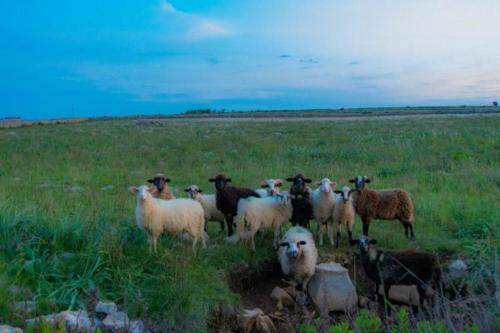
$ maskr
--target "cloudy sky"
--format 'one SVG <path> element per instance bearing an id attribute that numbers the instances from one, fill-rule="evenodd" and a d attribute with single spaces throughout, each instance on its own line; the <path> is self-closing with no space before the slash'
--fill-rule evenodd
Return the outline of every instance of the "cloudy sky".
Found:
<path id="1" fill-rule="evenodd" d="M 488 104 L 500 98 L 500 0 L 408 0 L 404 1 L 340 0 L 323 1 L 269 0 L 237 1 L 209 0 L 100 1 L 34 0 L 30 1 L 2 1 L 0 5 L 0 116 L 20 116 L 32 118 L 171 113 L 193 108 L 264 109 L 467 104 Z"/>

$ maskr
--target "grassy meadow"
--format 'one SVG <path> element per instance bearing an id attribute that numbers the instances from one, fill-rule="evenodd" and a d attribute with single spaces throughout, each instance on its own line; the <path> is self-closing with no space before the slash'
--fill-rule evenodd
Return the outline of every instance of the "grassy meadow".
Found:
<path id="1" fill-rule="evenodd" d="M 439 118 L 296 122 L 191 122 L 187 120 L 162 120 L 160 125 L 138 125 L 132 120 L 118 120 L 0 129 L 0 321 L 19 325 L 25 318 L 12 308 L 13 296 L 6 290 L 12 285 L 27 287 L 38 304 L 37 314 L 46 314 L 57 310 L 85 308 L 91 289 L 98 288 L 100 297 L 114 301 L 132 317 L 146 318 L 157 323 L 176 326 L 181 331 L 205 331 L 206 318 L 211 308 L 221 302 L 237 302 L 238 296 L 229 290 L 225 275 L 236 265 L 251 264 L 276 255 L 271 248 L 271 232 L 257 239 L 257 254 L 252 254 L 247 246 L 227 245 L 218 234 L 218 223 L 211 224 L 209 248 L 193 255 L 190 243 L 167 235 L 160 238 L 158 255 L 149 255 L 145 234 L 136 227 L 134 214 L 135 198 L 128 190 L 129 185 L 140 185 L 157 172 L 169 174 L 176 196 L 184 197 L 183 187 L 195 183 L 207 193 L 213 192 L 213 185 L 206 180 L 220 171 L 231 176 L 234 184 L 257 188 L 263 178 L 284 178 L 302 170 L 315 181 L 325 177 L 336 180 L 339 188 L 347 184 L 350 177 L 360 174 L 372 177 L 371 188 L 401 187 L 409 191 L 416 207 L 415 224 L 416 240 L 411 244 L 404 238 L 402 225 L 393 221 L 374 221 L 369 232 L 384 248 L 416 247 L 441 253 L 445 257 L 469 257 L 476 275 L 489 275 L 498 251 L 500 228 L 500 116 L 466 118 Z M 327 245 L 320 249 L 320 257 L 325 261 L 337 253 L 354 250 L 348 246 L 343 232 L 339 251 Z M 355 224 L 355 236 L 361 233 L 361 224 L 358 218 Z"/>

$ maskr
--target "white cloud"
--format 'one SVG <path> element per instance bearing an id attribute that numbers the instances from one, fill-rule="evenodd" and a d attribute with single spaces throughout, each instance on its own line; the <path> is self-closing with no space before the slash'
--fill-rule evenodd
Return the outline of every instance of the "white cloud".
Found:
<path id="1" fill-rule="evenodd" d="M 200 20 L 187 32 L 186 37 L 189 40 L 198 40 L 212 38 L 222 37 L 230 35 L 231 33 L 229 29 L 220 23 L 212 20 Z"/>
<path id="2" fill-rule="evenodd" d="M 177 11 L 173 5 L 170 2 L 166 1 L 162 1 L 160 4 L 160 8 L 162 12 L 167 13 L 173 13 L 177 12 Z"/>

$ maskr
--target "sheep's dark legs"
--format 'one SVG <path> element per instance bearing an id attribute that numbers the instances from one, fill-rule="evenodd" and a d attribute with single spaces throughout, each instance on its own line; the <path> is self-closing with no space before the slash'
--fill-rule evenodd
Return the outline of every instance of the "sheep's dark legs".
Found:
<path id="1" fill-rule="evenodd" d="M 228 231 L 228 236 L 232 236 L 233 234 L 233 216 L 231 215 L 227 215 L 226 218 L 227 227 Z"/>
<path id="2" fill-rule="evenodd" d="M 348 230 L 349 243 L 352 244 L 353 244 L 352 231 L 350 230 Z"/>
<path id="3" fill-rule="evenodd" d="M 366 236 L 368 236 L 369 226 L 369 220 L 366 218 L 362 218 L 363 228 L 363 234 Z"/>
<path id="4" fill-rule="evenodd" d="M 219 221 L 220 225 L 220 233 L 223 233 L 225 230 L 225 226 L 224 221 Z"/>
<path id="5" fill-rule="evenodd" d="M 335 247 L 337 248 L 339 247 L 340 237 L 340 230 L 337 230 L 336 237 Z"/>
<path id="6" fill-rule="evenodd" d="M 411 223 L 407 222 L 402 222 L 405 230 L 405 235 L 407 239 L 415 240 L 414 239 L 413 227 Z"/>

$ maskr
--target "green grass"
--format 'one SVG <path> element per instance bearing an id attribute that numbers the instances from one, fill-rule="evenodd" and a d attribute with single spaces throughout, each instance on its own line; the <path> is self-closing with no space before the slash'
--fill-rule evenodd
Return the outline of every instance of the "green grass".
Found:
<path id="1" fill-rule="evenodd" d="M 410 192 L 416 206 L 415 231 L 417 239 L 411 246 L 446 253 L 455 252 L 459 255 L 486 253 L 487 258 L 495 257 L 497 251 L 500 219 L 500 117 L 476 117 L 469 118 L 390 120 L 364 120 L 333 122 L 210 122 L 164 121 L 162 126 L 137 126 L 131 120 L 38 126 L 0 130 L 0 286 L 14 284 L 29 287 L 39 305 L 39 313 L 63 309 L 84 307 L 90 290 L 98 286 L 100 296 L 115 301 L 132 316 L 167 322 L 187 331 L 204 331 L 206 317 L 211 308 L 220 302 L 236 302 L 238 297 L 228 289 L 224 274 L 236 265 L 254 263 L 275 255 L 271 248 L 271 235 L 257 239 L 257 254 L 251 254 L 248 247 L 226 245 L 217 235 L 218 224 L 211 225 L 209 249 L 192 254 L 190 243 L 168 236 L 162 237 L 157 257 L 149 254 L 145 235 L 134 224 L 135 197 L 126 190 L 131 185 L 143 184 L 153 173 L 162 172 L 170 176 L 177 196 L 184 196 L 182 189 L 189 184 L 197 184 L 207 192 L 214 192 L 207 179 L 220 171 L 230 175 L 235 184 L 257 187 L 262 179 L 273 177 L 285 178 L 301 169 L 316 181 L 326 176 L 337 181 L 339 188 L 357 173 L 371 176 L 371 188 L 403 187 Z M 369 231 L 382 247 L 399 248 L 408 246 L 401 224 L 391 221 L 375 221 Z M 0 321 L 19 323 L 21 319 L 9 306 L 11 299 L 0 290 Z M 327 245 L 320 252 L 322 259 L 329 258 L 337 252 Z M 342 246 L 339 251 L 347 250 L 346 237 L 343 233 Z M 359 220 L 355 224 L 355 235 L 361 232 Z M 107 185 L 113 185 L 112 189 L 100 190 Z"/>

